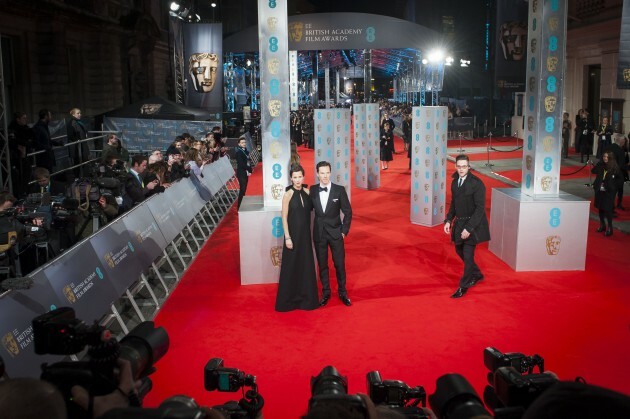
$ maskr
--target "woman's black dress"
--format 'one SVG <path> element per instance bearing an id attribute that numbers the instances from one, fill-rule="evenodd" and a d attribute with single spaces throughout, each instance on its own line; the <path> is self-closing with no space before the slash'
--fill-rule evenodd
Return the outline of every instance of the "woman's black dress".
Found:
<path id="1" fill-rule="evenodd" d="M 380 160 L 383 161 L 388 162 L 393 160 L 393 142 L 394 140 L 392 131 L 388 131 L 383 130 L 381 131 L 380 146 Z"/>
<path id="2" fill-rule="evenodd" d="M 276 311 L 289 311 L 297 309 L 312 310 L 319 307 L 317 283 L 311 237 L 311 213 L 312 205 L 310 197 L 303 189 L 297 190 L 292 186 L 288 188 L 293 190 L 293 195 L 290 200 L 287 219 L 289 230 L 289 234 L 293 243 L 293 249 L 288 249 L 285 244 L 283 248 L 281 270 L 275 307 Z"/>

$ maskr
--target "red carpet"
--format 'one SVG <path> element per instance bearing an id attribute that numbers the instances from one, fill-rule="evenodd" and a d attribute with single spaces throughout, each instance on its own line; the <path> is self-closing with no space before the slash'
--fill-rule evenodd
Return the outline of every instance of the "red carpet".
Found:
<path id="1" fill-rule="evenodd" d="M 626 257 L 628 237 L 617 233 L 609 239 L 595 233 L 596 223 L 590 223 L 586 272 L 515 273 L 487 249 L 487 244 L 478 247 L 476 260 L 487 278 L 460 300 L 450 299 L 463 268 L 441 226 L 426 228 L 409 223 L 409 175 L 407 158 L 399 153 L 382 176 L 382 187 L 376 191 L 352 190 L 353 222 L 346 244 L 349 295 L 354 303 L 349 309 L 334 297 L 326 308 L 308 312 L 275 313 L 274 308 L 276 285 L 240 286 L 237 213 L 233 207 L 155 319 L 170 334 L 171 346 L 166 356 L 157 365 L 153 389 L 144 403 L 153 407 L 169 396 L 182 393 L 193 397 L 201 404 L 210 406 L 241 398 L 241 393 L 207 393 L 203 387 L 203 367 L 210 358 L 222 357 L 227 365 L 257 376 L 260 392 L 267 401 L 263 411 L 266 418 L 297 418 L 306 411 L 310 392 L 309 382 L 325 365 L 333 365 L 349 379 L 349 393 L 365 392 L 365 374 L 378 369 L 384 379 L 401 379 L 411 386 L 423 385 L 429 394 L 435 390 L 435 380 L 442 374 L 453 372 L 464 374 L 481 395 L 486 379 L 482 349 L 492 345 L 504 352 L 540 353 L 548 369 L 569 380 L 579 375 L 591 383 L 630 393 L 630 364 L 627 357 L 630 344 L 630 312 L 628 305 L 630 263 Z M 300 149 L 308 183 L 312 183 L 312 151 Z M 260 166 L 250 181 L 249 194 L 260 194 Z M 488 189 L 505 185 L 483 176 Z M 403 151 L 402 143 L 397 142 L 397 150 Z M 448 176 L 454 167 L 449 164 Z"/>

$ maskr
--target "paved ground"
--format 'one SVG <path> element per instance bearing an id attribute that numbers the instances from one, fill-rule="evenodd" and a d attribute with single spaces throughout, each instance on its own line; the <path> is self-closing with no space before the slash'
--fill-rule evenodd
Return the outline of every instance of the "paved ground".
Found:
<path id="1" fill-rule="evenodd" d="M 504 177 L 500 175 L 500 171 L 515 170 L 521 169 L 522 159 L 498 159 L 489 161 L 495 166 L 490 167 L 486 166 L 487 160 L 471 162 L 471 166 L 479 172 L 492 177 L 512 186 L 519 186 L 520 184 Z M 586 177 L 582 178 L 574 179 L 561 180 L 560 185 L 561 190 L 590 201 L 593 196 L 593 188 L 585 185 L 589 182 L 588 174 L 591 172 L 588 168 L 583 171 Z M 579 162 L 579 157 L 573 156 L 569 156 L 563 163 L 563 172 L 569 167 L 574 167 L 576 171 L 585 164 Z M 486 153 L 486 147 L 464 143 L 463 146 L 466 154 Z M 613 220 L 613 227 L 617 230 L 630 234 L 630 221 L 623 221 Z M 452 147 L 447 150 L 450 157 L 458 154 L 458 147 Z M 494 148 L 498 150 L 513 150 L 515 146 L 495 146 Z M 630 183 L 626 181 L 624 194 L 630 194 Z M 599 220 L 598 216 L 591 212 L 590 217 L 595 220 Z M 454 161 L 454 158 L 449 157 L 449 160 Z M 625 209 L 630 212 L 630 207 Z"/>

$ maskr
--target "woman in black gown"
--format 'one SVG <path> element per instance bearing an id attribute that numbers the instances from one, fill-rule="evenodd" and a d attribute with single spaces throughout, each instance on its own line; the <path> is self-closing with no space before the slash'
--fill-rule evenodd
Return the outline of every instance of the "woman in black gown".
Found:
<path id="1" fill-rule="evenodd" d="M 283 312 L 297 309 L 312 310 L 319 307 L 317 283 L 311 237 L 311 215 L 312 205 L 307 185 L 303 184 L 304 170 L 301 166 L 293 166 L 290 170 L 291 186 L 287 187 L 282 203 L 282 217 L 285 239 L 282 256 L 282 261 L 275 310 Z"/>

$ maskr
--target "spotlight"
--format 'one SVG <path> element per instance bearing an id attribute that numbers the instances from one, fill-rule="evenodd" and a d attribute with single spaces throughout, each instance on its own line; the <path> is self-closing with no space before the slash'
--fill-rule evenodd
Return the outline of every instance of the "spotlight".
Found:
<path id="1" fill-rule="evenodd" d="M 444 57 L 444 52 L 441 50 L 432 50 L 428 55 L 428 60 L 433 63 L 438 63 L 443 61 Z"/>
<path id="2" fill-rule="evenodd" d="M 470 60 L 460 59 L 460 66 L 463 67 L 467 67 L 469 66 L 471 62 Z"/>
<path id="3" fill-rule="evenodd" d="M 422 59 L 422 63 L 423 65 L 427 65 L 428 64 L 428 60 L 426 59 Z"/>
<path id="4" fill-rule="evenodd" d="M 218 4 L 214 2 L 210 2 L 212 3 L 210 4 L 212 8 L 215 8 L 217 5 Z"/>
<path id="5" fill-rule="evenodd" d="M 249 68 L 250 67 L 252 63 L 250 59 L 247 59 L 246 64 Z"/>
<path id="6" fill-rule="evenodd" d="M 178 11 L 180 8 L 180 4 L 174 1 L 170 3 L 170 10 L 174 12 Z"/>
<path id="7" fill-rule="evenodd" d="M 453 57 L 449 56 L 445 58 L 445 65 L 450 66 L 454 61 Z"/>

